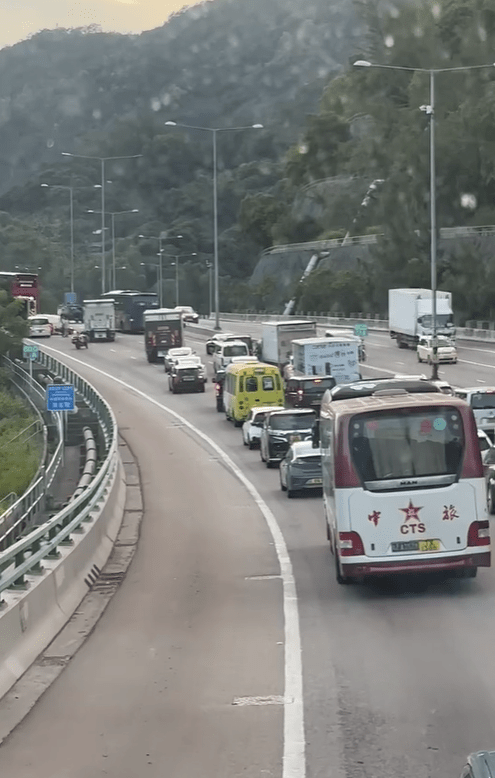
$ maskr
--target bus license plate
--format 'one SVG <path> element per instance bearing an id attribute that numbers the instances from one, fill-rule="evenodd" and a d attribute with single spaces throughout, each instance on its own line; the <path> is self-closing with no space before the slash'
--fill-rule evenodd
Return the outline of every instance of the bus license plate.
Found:
<path id="1" fill-rule="evenodd" d="M 391 545 L 392 552 L 402 552 L 417 551 L 421 552 L 440 551 L 440 541 L 435 539 L 436 540 L 420 540 L 394 542 Z"/>

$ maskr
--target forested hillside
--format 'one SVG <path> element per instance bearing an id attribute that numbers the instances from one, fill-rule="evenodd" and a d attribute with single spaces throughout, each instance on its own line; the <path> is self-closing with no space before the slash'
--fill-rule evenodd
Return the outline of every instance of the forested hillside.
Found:
<path id="1" fill-rule="evenodd" d="M 164 124 L 168 121 L 208 128 L 248 128 L 218 133 L 218 187 L 221 293 L 223 307 L 261 307 L 273 302 L 277 280 L 248 283 L 262 249 L 275 243 L 291 243 L 373 231 L 381 235 L 364 266 L 355 271 L 324 268 L 297 289 L 306 310 L 342 310 L 343 298 L 364 310 L 383 310 L 388 286 L 429 284 L 429 114 L 419 108 L 429 104 L 429 82 L 427 69 L 472 68 L 436 75 L 436 167 L 438 227 L 495 223 L 494 157 L 495 91 L 495 15 L 490 0 L 449 0 L 390 3 L 379 0 L 309 0 L 265 0 L 262 4 L 240 0 L 213 0 L 177 14 L 161 28 L 138 36 L 109 35 L 93 30 L 47 31 L 0 53 L 3 77 L 0 86 L 0 211 L 1 267 L 38 267 L 52 306 L 68 288 L 70 246 L 69 185 L 73 193 L 76 290 L 80 296 L 97 293 L 101 285 L 101 162 L 61 156 L 63 152 L 96 157 L 141 156 L 105 163 L 106 212 L 115 214 L 117 287 L 156 288 L 158 235 L 164 233 L 165 304 L 174 304 L 174 256 L 180 254 L 181 300 L 206 311 L 208 304 L 208 272 L 213 250 L 212 134 Z M 439 284 L 454 291 L 466 317 L 489 317 L 493 303 L 494 267 L 473 242 L 439 257 Z M 357 58 L 405 71 L 352 67 Z M 106 221 L 107 266 L 111 263 L 111 216 Z"/>

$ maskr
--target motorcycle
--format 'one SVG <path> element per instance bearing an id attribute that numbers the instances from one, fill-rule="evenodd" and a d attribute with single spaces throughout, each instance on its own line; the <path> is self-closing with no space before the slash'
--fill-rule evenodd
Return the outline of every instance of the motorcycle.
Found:
<path id="1" fill-rule="evenodd" d="M 78 350 L 83 347 L 87 349 L 89 346 L 89 338 L 87 334 L 83 332 L 77 332 L 72 335 L 72 342 Z"/>

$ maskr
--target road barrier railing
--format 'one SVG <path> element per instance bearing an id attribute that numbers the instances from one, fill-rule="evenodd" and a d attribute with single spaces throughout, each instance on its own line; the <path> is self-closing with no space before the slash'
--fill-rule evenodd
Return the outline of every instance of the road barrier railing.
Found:
<path id="1" fill-rule="evenodd" d="M 366 324 L 369 331 L 388 332 L 389 328 L 389 320 L 379 319 L 378 315 L 372 314 L 364 316 L 359 315 L 346 317 L 325 316 L 314 314 L 310 312 L 298 313 L 294 315 L 285 315 L 281 314 L 252 312 L 238 313 L 222 312 L 219 317 L 225 321 L 261 322 L 266 321 L 288 321 L 300 318 L 314 320 L 318 325 L 345 329 L 351 328 L 356 324 Z M 495 342 L 495 328 L 488 329 L 470 326 L 470 327 L 456 327 L 456 336 L 457 340 Z M 211 323 L 211 328 L 213 327 L 214 321 L 210 316 L 200 321 L 205 324 Z"/>
<path id="2" fill-rule="evenodd" d="M 62 363 L 40 350 L 37 362 L 68 383 L 72 384 L 86 403 L 97 415 L 105 443 L 105 456 L 98 471 L 80 496 L 45 523 L 0 552 L 0 593 L 12 587 L 25 586 L 25 573 L 39 573 L 42 560 L 47 556 L 56 558 L 58 545 L 70 543 L 70 533 L 84 531 L 84 524 L 105 498 L 109 484 L 115 476 L 118 459 L 116 420 L 110 407 L 93 386 Z M 13 511 L 19 503 L 21 518 L 25 520 L 33 511 L 37 510 L 58 469 L 63 454 L 62 413 L 53 413 L 58 422 L 60 437 L 55 453 L 44 473 L 31 487 L 8 511 Z M 21 366 L 10 363 L 17 377 L 21 371 Z M 44 402 L 44 389 L 38 386 Z"/>
<path id="3" fill-rule="evenodd" d="M 40 350 L 38 362 L 55 378 L 74 385 L 79 401 L 83 400 L 94 412 L 97 421 L 98 441 L 96 458 L 93 435 L 85 433 L 87 459 L 92 462 L 80 491 L 60 510 L 0 553 L 0 698 L 6 694 L 66 624 L 103 569 L 114 547 L 124 514 L 126 487 L 125 475 L 118 447 L 118 431 L 115 417 L 110 407 L 94 387 L 63 364 Z"/>
<path id="4" fill-rule="evenodd" d="M 38 423 L 42 426 L 43 446 L 40 466 L 31 483 L 25 493 L 10 503 L 0 514 L 0 550 L 4 549 L 10 545 L 26 527 L 30 526 L 36 517 L 45 508 L 45 496 L 52 484 L 61 465 L 63 452 L 62 419 L 57 416 L 54 420 L 57 444 L 53 453 L 48 462 L 46 461 L 48 449 L 47 428 L 43 421 L 43 412 L 46 408 L 45 391 L 20 364 L 4 357 L 3 366 L 8 370 L 11 380 L 17 391 L 21 393 L 31 404 L 38 414 Z"/>

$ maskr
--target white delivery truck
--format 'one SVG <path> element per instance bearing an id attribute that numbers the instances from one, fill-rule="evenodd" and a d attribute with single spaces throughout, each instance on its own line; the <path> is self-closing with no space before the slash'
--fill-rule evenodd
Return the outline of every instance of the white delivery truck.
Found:
<path id="1" fill-rule="evenodd" d="M 84 330 L 88 335 L 90 341 L 100 340 L 115 341 L 115 303 L 113 299 L 96 299 L 92 300 L 83 300 L 84 312 Z"/>
<path id="2" fill-rule="evenodd" d="M 389 289 L 389 329 L 391 338 L 395 339 L 399 348 L 416 347 L 420 337 L 432 335 L 433 320 L 433 301 L 431 289 Z M 436 334 L 454 338 L 455 334 L 452 306 L 452 293 L 437 290 L 436 297 Z"/>
<path id="3" fill-rule="evenodd" d="M 308 337 L 316 337 L 317 333 L 316 328 L 316 322 L 307 320 L 293 319 L 295 320 L 276 321 L 266 322 L 262 323 L 261 360 L 268 363 L 277 365 L 280 369 L 289 362 L 292 351 L 292 341 L 295 339 L 300 339 Z"/>
<path id="4" fill-rule="evenodd" d="M 361 378 L 359 367 L 359 354 L 360 338 L 353 336 L 339 338 L 335 337 L 329 338 L 310 338 L 292 341 L 293 365 L 294 375 L 332 375 L 337 383 L 345 383 L 357 381 Z"/>

